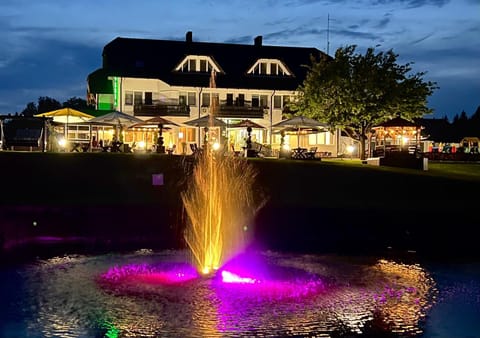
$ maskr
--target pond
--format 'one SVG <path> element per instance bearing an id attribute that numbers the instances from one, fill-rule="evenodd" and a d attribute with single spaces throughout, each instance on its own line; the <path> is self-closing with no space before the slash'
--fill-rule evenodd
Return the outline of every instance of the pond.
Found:
<path id="1" fill-rule="evenodd" d="M 75 254 L 33 259 L 27 262 L 4 264 L 0 271 L 1 284 L 0 337 L 234 337 L 244 336 L 275 337 L 281 336 L 350 337 L 473 337 L 480 331 L 480 263 L 457 264 L 418 262 L 412 257 L 400 259 L 390 257 L 350 256 L 286 253 L 271 251 L 252 251 L 228 263 L 213 276 L 199 277 L 189 262 L 187 251 L 142 249 L 123 253 Z"/>

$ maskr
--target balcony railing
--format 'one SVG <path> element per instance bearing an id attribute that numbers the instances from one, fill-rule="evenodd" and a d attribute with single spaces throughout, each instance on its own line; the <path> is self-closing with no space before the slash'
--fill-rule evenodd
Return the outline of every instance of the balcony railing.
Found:
<path id="1" fill-rule="evenodd" d="M 243 119 L 252 118 L 263 118 L 265 113 L 269 111 L 269 107 L 253 107 L 250 105 L 242 105 L 244 106 L 236 105 L 221 104 L 216 112 L 216 116 L 223 118 L 239 118 Z M 206 106 L 202 106 L 201 109 L 203 113 L 210 113 L 210 107 Z"/>
<path id="2" fill-rule="evenodd" d="M 190 117 L 190 107 L 186 105 L 162 104 L 152 104 L 150 105 L 145 104 L 141 105 L 134 105 L 134 116 L 175 116 Z"/>

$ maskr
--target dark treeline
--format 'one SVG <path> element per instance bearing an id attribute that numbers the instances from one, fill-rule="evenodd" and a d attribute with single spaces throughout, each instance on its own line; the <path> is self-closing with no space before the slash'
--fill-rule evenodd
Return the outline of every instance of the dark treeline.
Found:
<path id="1" fill-rule="evenodd" d="M 465 111 L 455 115 L 451 122 L 446 116 L 441 119 L 423 119 L 421 123 L 432 137 L 434 139 L 440 142 L 460 142 L 463 137 L 480 137 L 480 105 L 470 118 Z"/>
<path id="2" fill-rule="evenodd" d="M 62 103 L 53 98 L 48 97 L 39 97 L 38 103 L 33 102 L 29 102 L 21 113 L 21 115 L 29 117 L 40 114 L 63 108 L 72 108 L 77 110 L 84 111 L 88 110 L 93 108 L 87 105 L 87 101 L 83 99 L 77 97 L 73 97 Z"/>

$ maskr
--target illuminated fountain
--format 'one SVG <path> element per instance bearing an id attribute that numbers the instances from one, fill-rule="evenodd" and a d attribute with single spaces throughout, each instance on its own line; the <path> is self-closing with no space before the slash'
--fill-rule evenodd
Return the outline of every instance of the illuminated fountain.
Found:
<path id="1" fill-rule="evenodd" d="M 240 160 L 234 157 L 226 156 L 216 156 L 213 149 L 208 148 L 199 158 L 193 174 L 193 183 L 188 191 L 181 195 L 189 220 L 189 225 L 185 234 L 185 239 L 191 251 L 196 265 L 201 272 L 206 274 L 218 269 L 221 264 L 243 250 L 249 242 L 252 232 L 251 225 L 257 209 L 253 196 L 255 173 L 245 160 Z"/>
<path id="2" fill-rule="evenodd" d="M 187 191 L 182 194 L 182 198 L 189 220 L 188 226 L 185 234 L 185 240 L 191 251 L 196 266 L 201 273 L 206 274 L 218 269 L 222 263 L 244 250 L 250 239 L 253 231 L 250 227 L 256 213 L 262 202 L 257 205 L 253 198 L 256 173 L 246 160 L 218 153 L 218 139 L 209 136 L 209 130 L 213 130 L 213 121 L 217 108 L 216 101 L 212 96 L 210 106 L 209 127 L 205 129 L 205 137 L 204 148 L 199 157 L 194 168 L 192 181 Z M 210 78 L 210 88 L 216 88 L 214 70 Z"/>

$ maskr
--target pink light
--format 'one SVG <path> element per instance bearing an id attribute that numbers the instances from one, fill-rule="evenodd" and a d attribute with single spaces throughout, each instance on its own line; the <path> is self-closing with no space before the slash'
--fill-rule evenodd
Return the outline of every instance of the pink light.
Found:
<path id="1" fill-rule="evenodd" d="M 132 276 L 130 278 L 139 282 L 150 284 L 173 284 L 185 282 L 193 279 L 198 276 L 184 274 L 184 273 L 159 272 L 154 272 L 152 273 L 143 273 Z"/>
<path id="2" fill-rule="evenodd" d="M 236 283 L 249 284 L 253 284 L 257 282 L 255 279 L 246 277 L 239 277 L 241 276 L 235 274 L 228 271 L 223 270 L 221 274 L 222 276 L 222 281 L 225 283 Z"/>
<path id="3" fill-rule="evenodd" d="M 193 267 L 185 266 L 171 268 L 159 266 L 152 266 L 145 264 L 132 264 L 123 266 L 110 268 L 108 271 L 101 276 L 101 280 L 105 282 L 119 284 L 132 281 L 148 284 L 176 284 L 186 282 L 198 278 L 198 275 Z"/>

